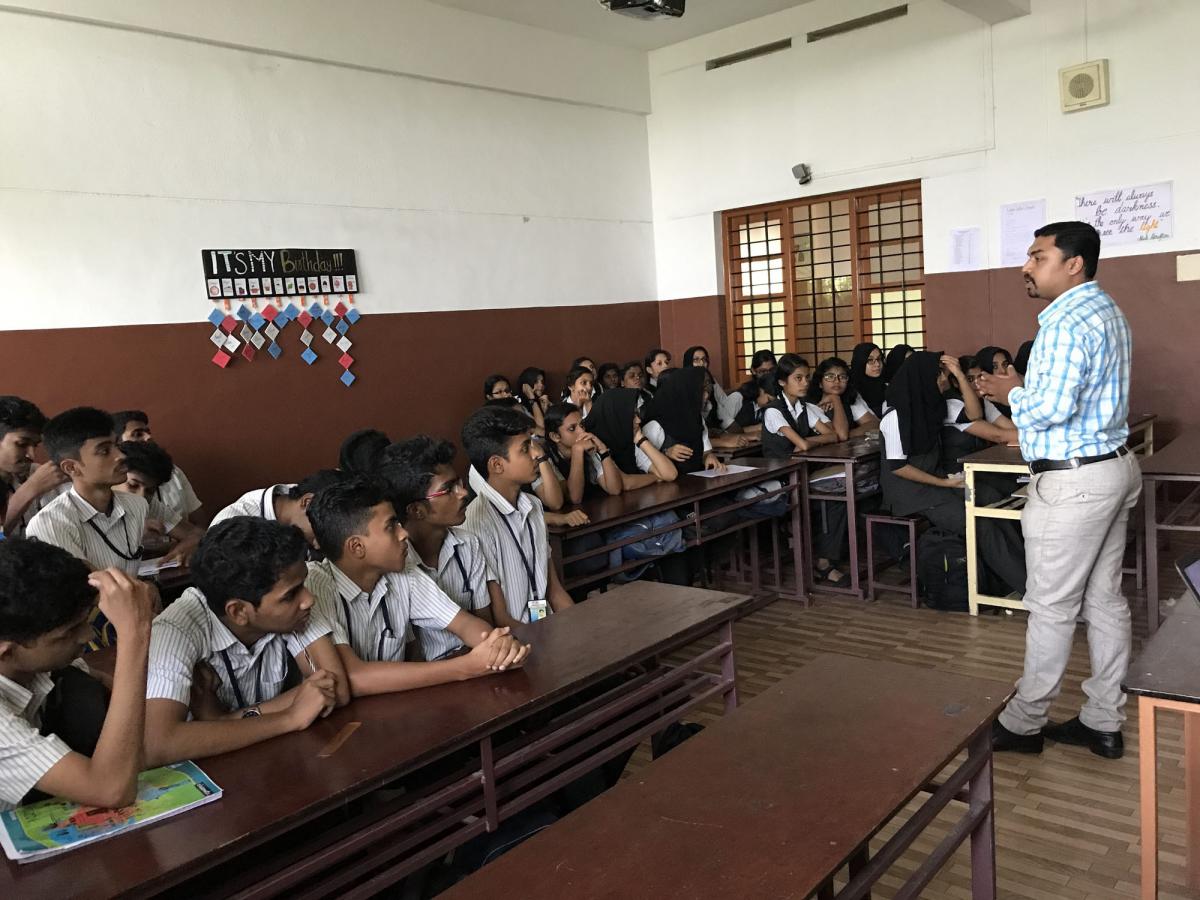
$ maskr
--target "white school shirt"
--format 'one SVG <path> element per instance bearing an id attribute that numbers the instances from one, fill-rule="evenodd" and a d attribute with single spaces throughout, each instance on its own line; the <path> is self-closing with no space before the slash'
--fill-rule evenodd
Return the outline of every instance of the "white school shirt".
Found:
<path id="1" fill-rule="evenodd" d="M 518 494 L 516 506 L 511 505 L 471 466 L 469 470 L 469 483 L 476 495 L 467 508 L 464 528 L 479 538 L 489 568 L 503 589 L 509 615 L 517 621 L 529 622 L 528 602 L 547 599 L 550 549 L 542 504 L 538 498 L 523 491 Z"/>
<path id="2" fill-rule="evenodd" d="M 946 401 L 947 412 L 943 425 L 952 426 L 961 432 L 966 432 L 974 421 L 959 421 L 965 410 L 965 402 L 956 398 L 951 398 Z M 989 423 L 993 423 L 1003 416 L 991 401 L 985 398 L 983 402 L 984 420 Z"/>
<path id="3" fill-rule="evenodd" d="M 140 562 L 141 543 L 149 508 L 147 501 L 136 495 L 114 491 L 112 511 L 106 514 L 97 511 L 72 488 L 46 505 L 31 521 L 25 535 L 64 548 L 96 569 L 114 567 L 136 577 Z"/>
<path id="4" fill-rule="evenodd" d="M 0 811 L 14 808 L 48 771 L 72 750 L 58 735 L 40 735 L 41 713 L 54 684 L 49 672 L 36 673 L 28 687 L 0 675 Z M 85 672 L 89 669 L 80 659 L 71 664 Z"/>
<path id="5" fill-rule="evenodd" d="M 309 576 L 305 584 L 317 600 L 314 607 L 331 626 L 333 643 L 349 645 L 360 659 L 366 662 L 404 662 L 410 624 L 420 629 L 447 634 L 444 630 L 461 609 L 410 559 L 403 572 L 386 573 L 368 595 L 331 560 L 309 563 Z M 435 648 L 447 643 L 439 637 L 428 645 Z"/>
<path id="6" fill-rule="evenodd" d="M 784 396 L 783 400 L 795 420 L 799 421 L 803 409 L 807 408 L 807 419 L 810 427 L 814 429 L 818 422 L 829 423 L 829 418 L 819 406 L 808 402 L 802 398 L 793 403 Z M 790 427 L 783 413 L 776 409 L 767 408 L 763 421 L 763 428 L 773 435 L 778 435 L 783 427 Z"/>
<path id="7" fill-rule="evenodd" d="M 251 648 L 242 643 L 209 607 L 201 591 L 193 586 L 155 618 L 152 626 L 146 699 L 167 699 L 189 705 L 194 668 L 199 661 L 204 660 L 218 676 L 217 696 L 227 710 L 246 708 L 272 699 L 282 693 L 288 670 L 288 658 L 303 654 L 304 648 L 331 632 L 329 623 L 321 617 L 314 605 L 307 623 L 298 632 L 265 634 Z"/>
<path id="8" fill-rule="evenodd" d="M 185 473 L 179 466 L 175 466 L 170 479 L 158 487 L 158 498 L 164 509 L 177 516 L 176 522 L 184 520 L 202 505 Z"/>
<path id="9" fill-rule="evenodd" d="M 436 569 L 425 565 L 410 542 L 409 552 L 415 564 L 433 580 L 446 596 L 468 613 L 491 606 L 487 587 L 489 581 L 499 582 L 488 569 L 486 558 L 480 540 L 474 535 L 458 527 L 450 527 L 442 545 Z M 432 660 L 440 658 L 463 647 L 463 642 L 455 635 L 447 630 L 418 627 L 417 632 L 426 660 Z"/>
<path id="10" fill-rule="evenodd" d="M 665 431 L 659 421 L 651 421 L 642 426 L 642 433 L 657 449 L 662 450 L 666 438 Z M 640 470 L 644 473 L 649 473 L 652 469 L 652 464 L 648 455 L 643 452 L 640 447 L 635 447 L 635 459 Z M 707 426 L 702 430 L 702 449 L 705 454 L 713 450 Z"/>
<path id="11" fill-rule="evenodd" d="M 271 521 L 277 521 L 273 501 L 274 497 L 287 494 L 295 485 L 291 484 L 278 484 L 265 488 L 252 490 L 246 493 L 216 514 L 209 525 L 209 529 L 222 521 L 237 516 L 252 516 Z"/>
<path id="12" fill-rule="evenodd" d="M 885 456 L 888 460 L 898 460 L 902 461 L 907 459 L 907 455 L 904 450 L 898 424 L 898 414 L 893 411 L 885 412 L 880 424 L 880 430 L 884 442 Z"/>
<path id="13" fill-rule="evenodd" d="M 851 424 L 856 424 L 865 416 L 874 414 L 869 405 L 860 394 L 851 405 L 850 412 Z"/>

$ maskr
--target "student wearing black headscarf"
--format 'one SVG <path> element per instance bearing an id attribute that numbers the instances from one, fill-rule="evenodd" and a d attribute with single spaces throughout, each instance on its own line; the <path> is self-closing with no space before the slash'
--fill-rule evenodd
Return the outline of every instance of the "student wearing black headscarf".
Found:
<path id="1" fill-rule="evenodd" d="M 644 404 L 641 414 L 645 436 L 675 462 L 679 473 L 687 473 L 703 469 L 725 470 L 725 465 L 714 455 L 702 417 L 704 399 L 705 369 L 689 366 L 682 369 L 665 371 L 660 375 L 658 387 L 653 397 Z"/>
<path id="2" fill-rule="evenodd" d="M 694 366 L 703 368 L 709 373 L 710 389 L 709 409 L 706 420 L 711 428 L 722 430 L 728 429 L 734 422 L 741 405 L 742 397 L 738 392 L 728 393 L 712 373 L 710 366 L 711 358 L 706 348 L 700 344 L 685 349 L 682 359 L 682 367 Z"/>
<path id="3" fill-rule="evenodd" d="M 987 374 L 1005 374 L 1014 361 L 1011 355 L 1005 348 L 990 345 L 982 348 L 976 355 L 975 359 L 981 370 Z M 1011 410 L 1007 405 L 996 403 L 996 408 L 1006 417 L 1011 418 Z"/>
<path id="4" fill-rule="evenodd" d="M 941 428 L 948 423 L 945 396 L 951 385 L 948 369 L 958 377 L 961 368 L 956 358 L 920 350 L 907 359 L 889 384 L 886 395 L 890 408 L 881 421 L 885 460 L 880 476 L 884 500 L 894 515 L 921 515 L 943 530 L 965 537 L 965 503 L 962 491 L 964 483 L 962 475 L 947 475 L 941 456 Z M 977 522 L 978 547 L 983 561 L 1013 590 L 1023 593 L 1025 584 L 1024 549 L 1017 524 L 1009 521 Z M 985 505 L 1001 498 L 1002 494 L 981 483 L 976 485 L 975 503 Z"/>
<path id="5" fill-rule="evenodd" d="M 1021 344 L 1013 361 L 1013 368 L 1023 377 L 1025 376 L 1028 368 L 1030 354 L 1034 342 L 1031 340 Z"/>
<path id="6" fill-rule="evenodd" d="M 621 476 L 622 489 L 628 491 L 661 481 L 673 481 L 677 476 L 677 470 L 673 462 L 658 450 L 642 432 L 638 406 L 641 400 L 639 391 L 627 388 L 615 388 L 607 391 L 597 399 L 586 424 L 589 433 L 606 447 Z"/>
<path id="7" fill-rule="evenodd" d="M 885 399 L 886 382 L 883 376 L 884 366 L 884 356 L 880 347 L 873 343 L 865 342 L 857 345 L 854 349 L 851 360 L 849 388 L 855 391 L 866 403 L 877 418 L 882 418 Z"/>
<path id="8" fill-rule="evenodd" d="M 904 363 L 914 352 L 912 346 L 905 344 L 900 344 L 892 348 L 887 354 L 882 374 L 885 383 L 890 384 Z"/>

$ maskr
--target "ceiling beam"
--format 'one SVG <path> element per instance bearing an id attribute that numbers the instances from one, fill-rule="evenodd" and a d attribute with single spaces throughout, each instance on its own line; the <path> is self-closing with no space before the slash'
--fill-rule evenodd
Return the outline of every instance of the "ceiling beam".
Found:
<path id="1" fill-rule="evenodd" d="M 1031 0 L 943 0 L 948 4 L 972 15 L 991 25 L 1019 17 L 1029 15 L 1031 11 Z"/>

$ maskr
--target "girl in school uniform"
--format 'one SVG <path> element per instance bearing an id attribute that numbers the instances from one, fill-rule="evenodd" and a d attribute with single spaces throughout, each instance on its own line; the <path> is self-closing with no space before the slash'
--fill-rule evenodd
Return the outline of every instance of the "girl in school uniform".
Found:
<path id="1" fill-rule="evenodd" d="M 514 394 L 523 408 L 534 420 L 539 430 L 544 428 L 544 417 L 546 409 L 550 406 L 550 399 L 546 393 L 546 380 L 544 370 L 534 367 L 528 367 L 520 373 L 517 383 L 517 388 Z"/>
<path id="2" fill-rule="evenodd" d="M 658 388 L 653 397 L 644 404 L 641 414 L 644 434 L 674 462 L 679 472 L 684 474 L 703 469 L 725 470 L 725 465 L 714 455 L 703 417 L 703 407 L 705 399 L 705 370 L 692 366 L 676 370 L 666 370 L 660 375 Z"/>
<path id="3" fill-rule="evenodd" d="M 510 381 L 506 376 L 499 374 L 492 374 L 485 379 L 483 387 L 484 397 L 485 401 L 500 399 L 512 398 L 513 394 Z"/>
<path id="4" fill-rule="evenodd" d="M 774 369 L 778 362 L 775 354 L 772 350 L 766 349 L 758 349 L 753 355 L 751 361 L 750 370 L 751 374 L 755 377 L 770 373 Z"/>
<path id="5" fill-rule="evenodd" d="M 597 375 L 597 366 L 593 359 L 585 355 L 576 358 L 571 364 L 570 369 L 575 369 L 581 367 L 589 369 L 595 379 Z"/>
<path id="6" fill-rule="evenodd" d="M 986 374 L 1005 374 L 1013 362 L 1012 356 L 1006 349 L 996 346 L 985 346 L 975 356 L 975 360 L 980 369 Z M 996 406 L 1005 417 L 1011 418 L 1011 410 L 1007 405 L 997 404 Z"/>
<path id="7" fill-rule="evenodd" d="M 878 428 L 879 420 L 867 403 L 850 385 L 850 371 L 845 361 L 838 357 L 831 357 L 821 362 L 812 378 L 807 397 L 808 401 L 820 407 L 827 416 L 831 416 L 836 405 L 840 405 L 845 413 L 851 436 L 861 435 Z"/>
<path id="8" fill-rule="evenodd" d="M 900 344 L 892 348 L 888 353 L 885 360 L 882 377 L 888 385 L 896 375 L 905 361 L 914 353 L 913 348 L 906 344 Z"/>
<path id="9" fill-rule="evenodd" d="M 849 385 L 867 404 L 873 414 L 881 419 L 884 411 L 886 382 L 883 377 L 884 365 L 884 356 L 880 347 L 875 343 L 865 342 L 857 345 L 853 352 L 850 367 L 850 380 Z"/>
<path id="10" fill-rule="evenodd" d="M 620 368 L 615 362 L 607 362 L 600 365 L 596 378 L 597 387 L 601 391 L 605 391 L 621 387 Z"/>
<path id="11" fill-rule="evenodd" d="M 710 385 L 709 389 L 710 397 L 709 404 L 711 415 L 706 411 L 706 418 L 711 429 L 727 430 L 733 423 L 743 400 L 739 392 L 728 393 L 711 373 L 709 353 L 704 346 L 697 345 L 688 348 L 683 355 L 683 366 L 694 366 L 703 368 L 709 375 Z"/>
<path id="12" fill-rule="evenodd" d="M 832 419 L 819 407 L 806 400 L 811 380 L 810 366 L 802 356 L 788 353 L 780 357 L 773 375 L 779 397 L 766 408 L 761 432 L 763 455 L 768 458 L 782 458 L 820 445 L 836 443 L 847 438 L 849 429 L 844 410 L 840 402 L 832 405 Z M 828 501 L 818 501 L 823 508 L 822 515 L 813 517 L 814 522 L 823 521 L 824 527 L 814 537 L 814 572 L 817 580 L 840 586 L 847 576 L 834 566 L 842 557 L 848 531 L 846 504 Z"/>
<path id="13" fill-rule="evenodd" d="M 743 434 L 751 438 L 760 435 L 764 415 L 767 407 L 777 399 L 775 392 L 776 388 L 773 370 L 750 379 L 739 387 L 743 400 L 735 420 L 735 425 L 740 428 Z"/>
<path id="14" fill-rule="evenodd" d="M 636 390 L 617 388 L 604 394 L 595 401 L 592 414 L 586 423 L 589 433 L 608 448 L 621 475 L 624 491 L 633 490 L 661 481 L 674 481 L 678 472 L 675 465 L 643 432 L 641 418 L 638 412 L 639 397 Z"/>
<path id="15" fill-rule="evenodd" d="M 576 406 L 579 410 L 582 418 L 586 419 L 592 408 L 593 397 L 594 371 L 584 366 L 575 366 L 568 372 L 566 380 L 564 402 L 568 402 Z"/>
<path id="16" fill-rule="evenodd" d="M 592 433 L 584 426 L 580 410 L 571 403 L 551 406 L 546 414 L 547 453 L 565 487 L 564 492 L 571 505 L 577 505 L 597 488 L 610 495 L 619 495 L 623 489 L 622 477 L 609 447 L 600 437 Z"/>

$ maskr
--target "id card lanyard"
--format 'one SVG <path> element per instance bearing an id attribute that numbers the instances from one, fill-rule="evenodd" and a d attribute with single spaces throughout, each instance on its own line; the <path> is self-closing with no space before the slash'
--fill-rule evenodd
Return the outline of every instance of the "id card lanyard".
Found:
<path id="1" fill-rule="evenodd" d="M 474 609 L 474 602 L 473 589 L 468 574 L 459 554 L 459 545 L 455 544 L 452 548 L 452 553 L 453 559 L 460 573 L 470 609 Z"/>
<path id="2" fill-rule="evenodd" d="M 344 596 L 338 596 L 341 601 L 346 619 L 346 627 L 352 646 L 355 642 L 351 614 L 349 603 Z M 383 618 L 386 631 L 396 636 L 386 608 L 386 596 L 380 600 L 380 610 Z M 381 633 L 378 640 L 376 656 L 376 660 L 383 660 L 383 648 L 386 635 Z M 399 638 L 403 640 L 403 635 Z"/>
<path id="3" fill-rule="evenodd" d="M 219 653 L 223 661 L 237 705 L 237 709 L 246 709 L 249 705 L 245 700 L 226 649 L 221 649 Z M 254 671 L 255 683 L 255 704 L 259 705 L 263 702 L 261 686 L 261 671 L 263 663 L 263 655 L 259 655 Z M 286 680 L 287 672 L 287 660 L 284 656 L 282 666 L 282 680 Z"/>
<path id="4" fill-rule="evenodd" d="M 527 575 L 530 591 L 535 602 L 543 599 L 538 592 L 535 566 L 530 563 L 518 536 L 505 516 L 502 513 L 500 517 L 517 549 Z M 537 560 L 536 547 L 533 535 L 532 527 L 527 516 L 525 520 L 525 527 L 530 543 L 534 564 Z"/>

